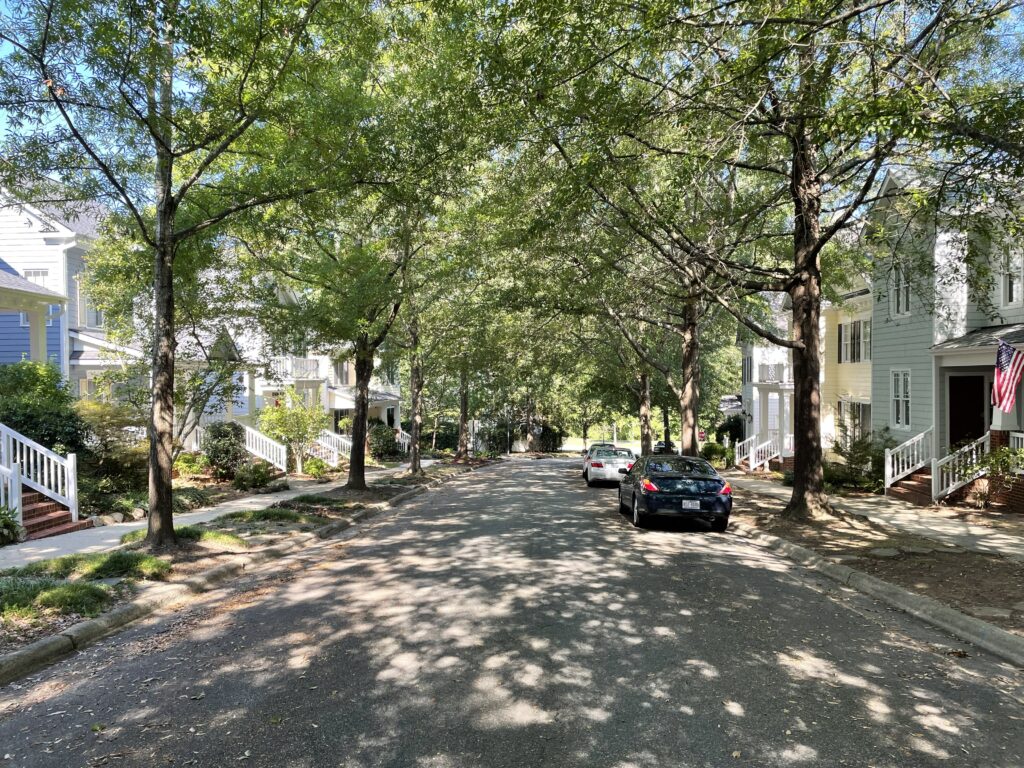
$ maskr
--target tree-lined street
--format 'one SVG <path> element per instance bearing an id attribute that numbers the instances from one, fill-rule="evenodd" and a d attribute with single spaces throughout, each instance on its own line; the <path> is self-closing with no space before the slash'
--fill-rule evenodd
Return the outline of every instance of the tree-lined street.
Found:
<path id="1" fill-rule="evenodd" d="M 879 768 L 944 765 L 1008 768 L 1024 763 L 1024 682 L 1018 670 L 956 642 L 950 637 L 807 571 L 730 533 L 713 535 L 697 525 L 663 524 L 637 531 L 615 510 L 614 487 L 586 488 L 575 460 L 514 461 L 475 472 L 373 521 L 346 540 L 331 541 L 279 562 L 181 612 L 129 630 L 4 690 L 0 702 L 0 744 L 12 766 L 112 765 L 405 766 L 875 766 Z"/>

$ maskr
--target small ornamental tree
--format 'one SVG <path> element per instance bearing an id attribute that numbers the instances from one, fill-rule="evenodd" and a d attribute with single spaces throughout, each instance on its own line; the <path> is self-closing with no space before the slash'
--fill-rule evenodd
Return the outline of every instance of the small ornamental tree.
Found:
<path id="1" fill-rule="evenodd" d="M 328 422 L 328 415 L 317 402 L 308 406 L 301 396 L 292 385 L 285 389 L 281 404 L 261 411 L 259 416 L 260 430 L 269 436 L 287 444 L 295 459 L 295 468 L 298 473 L 303 473 L 303 459 L 310 450 L 322 430 L 326 429 Z"/>

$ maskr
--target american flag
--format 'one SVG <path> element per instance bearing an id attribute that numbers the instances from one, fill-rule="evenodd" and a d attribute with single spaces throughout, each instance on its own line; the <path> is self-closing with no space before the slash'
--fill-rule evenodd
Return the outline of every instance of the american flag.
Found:
<path id="1" fill-rule="evenodd" d="M 1004 341 L 1000 340 L 997 355 L 994 382 L 992 393 L 992 404 L 1005 412 L 1010 412 L 1014 406 L 1017 386 L 1024 369 L 1024 355 L 1013 347 Z"/>

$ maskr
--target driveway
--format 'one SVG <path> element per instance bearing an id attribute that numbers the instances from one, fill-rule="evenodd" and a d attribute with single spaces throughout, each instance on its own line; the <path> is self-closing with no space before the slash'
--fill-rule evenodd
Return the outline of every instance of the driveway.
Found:
<path id="1" fill-rule="evenodd" d="M 613 766 L 620 768 L 723 766 L 974 766 L 996 768 L 1024 765 L 1024 709 L 1020 673 L 940 633 L 732 536 L 677 524 L 639 532 L 615 511 L 615 488 L 585 488 L 576 459 L 507 463 L 466 476 L 359 529 L 355 537 L 275 564 L 272 572 L 184 611 L 123 633 L 15 686 L 0 690 L 0 751 L 11 766 L 145 765 L 456 768 L 518 766 Z"/>

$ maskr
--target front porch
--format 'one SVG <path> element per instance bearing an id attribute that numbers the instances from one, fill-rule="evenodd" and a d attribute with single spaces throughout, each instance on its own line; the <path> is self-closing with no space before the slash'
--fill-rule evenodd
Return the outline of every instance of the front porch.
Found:
<path id="1" fill-rule="evenodd" d="M 1009 412 L 993 407 L 992 400 L 996 354 L 1000 339 L 1019 348 L 1024 342 L 1024 325 L 1007 325 L 981 328 L 933 347 L 933 370 L 932 427 L 886 452 L 885 488 L 887 493 L 921 505 L 932 504 L 944 499 L 961 499 L 980 476 L 976 468 L 979 461 L 993 449 L 1000 447 L 1024 448 L 1021 385 L 1018 381 L 1014 406 Z"/>

